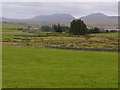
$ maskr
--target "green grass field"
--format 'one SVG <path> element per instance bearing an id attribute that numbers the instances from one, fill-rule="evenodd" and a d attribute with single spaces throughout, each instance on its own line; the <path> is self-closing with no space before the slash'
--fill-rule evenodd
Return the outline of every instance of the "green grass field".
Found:
<path id="1" fill-rule="evenodd" d="M 25 28 L 25 26 L 21 25 L 14 24 L 2 23 L 0 23 L 1 24 L 2 24 L 2 28 Z"/>
<path id="2" fill-rule="evenodd" d="M 2 29 L 2 32 L 23 32 L 20 30 L 12 30 L 6 29 Z"/>
<path id="3" fill-rule="evenodd" d="M 2 23 L 2 31 L 0 32 L 22 32 L 22 30 L 16 30 L 19 28 L 27 28 L 25 26 L 21 25 L 14 24 Z M 0 24 L 1 24 L 1 23 L 0 22 Z"/>
<path id="4" fill-rule="evenodd" d="M 118 53 L 116 52 L 105 52 L 89 51 L 85 51 L 65 50 L 52 49 L 38 48 L 16 47 L 5 47 L 4 45 L 2 55 L 3 75 L 2 73 L 3 79 L 3 88 L 16 88 L 14 87 L 23 88 L 117 88 L 118 86 Z"/>
<path id="5" fill-rule="evenodd" d="M 98 35 L 107 36 L 118 37 L 119 35 L 119 33 L 98 33 L 100 34 L 95 34 L 93 35 Z"/>
<path id="6" fill-rule="evenodd" d="M 66 50 L 51 49 L 45 48 L 37 48 L 41 46 L 47 46 L 45 45 L 51 46 L 82 47 L 89 48 L 93 47 L 94 48 L 117 48 L 118 46 L 118 33 L 104 33 L 96 34 L 82 35 L 76 36 L 74 35 L 72 36 L 67 33 L 53 33 L 49 32 L 49 33 L 44 32 L 38 33 L 8 33 L 11 32 L 22 32 L 17 28 L 26 28 L 26 26 L 19 25 L 13 24 L 6 24 L 4 23 L 2 28 L 3 32 L 9 32 L 7 33 L 2 33 L 3 50 L 2 53 L 2 67 L 3 72 L 2 77 L 3 81 L 2 82 L 2 87 L 5 88 L 16 88 L 14 87 L 23 88 L 117 88 L 118 86 L 118 53 L 116 52 L 108 52 L 92 51 L 88 51 Z M 29 43 L 28 41 L 26 39 L 30 39 Z M 41 35 L 40 37 L 37 35 Z"/>

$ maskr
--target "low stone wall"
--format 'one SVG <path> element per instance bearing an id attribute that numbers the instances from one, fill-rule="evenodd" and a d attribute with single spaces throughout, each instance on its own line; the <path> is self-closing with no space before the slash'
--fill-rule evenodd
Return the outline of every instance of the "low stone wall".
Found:
<path id="1" fill-rule="evenodd" d="M 118 52 L 120 51 L 116 48 L 82 48 L 70 47 L 64 47 L 52 46 L 45 46 L 45 48 L 52 48 L 61 49 L 65 49 L 78 50 L 82 50 L 95 51 L 107 51 Z"/>

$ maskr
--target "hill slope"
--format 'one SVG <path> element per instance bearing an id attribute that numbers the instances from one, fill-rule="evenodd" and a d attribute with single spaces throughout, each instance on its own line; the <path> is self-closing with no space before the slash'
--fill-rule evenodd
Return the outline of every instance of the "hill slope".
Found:
<path id="1" fill-rule="evenodd" d="M 53 14 L 51 15 L 45 15 L 37 16 L 33 18 L 29 19 L 13 19 L 5 18 L 0 18 L 0 20 L 2 19 L 2 22 L 12 23 L 17 24 L 15 23 L 20 24 L 24 24 L 22 25 L 27 24 L 31 24 L 46 25 L 51 25 L 60 23 L 62 25 L 70 25 L 70 22 L 75 19 L 76 19 L 76 18 L 69 14 Z M 78 19 L 82 19 L 88 26 L 118 26 L 118 17 L 116 16 L 108 16 L 101 13 L 92 13 L 94 14 L 86 15 L 88 16 L 78 18 Z"/>
<path id="2" fill-rule="evenodd" d="M 91 14 L 84 17 L 80 17 L 79 19 L 82 19 L 87 25 L 92 26 L 110 26 L 108 25 L 113 26 L 117 26 L 118 24 L 118 17 L 116 16 L 108 16 L 101 13 L 93 13 L 95 14 Z"/>
<path id="3" fill-rule="evenodd" d="M 76 18 L 69 14 L 54 14 L 52 15 L 45 15 L 37 16 L 33 18 L 29 19 L 14 19 L 2 18 L 2 22 L 13 23 L 25 24 L 23 23 L 27 24 L 32 24 L 47 25 L 51 25 L 59 23 L 63 25 L 69 25 L 72 20 Z"/>

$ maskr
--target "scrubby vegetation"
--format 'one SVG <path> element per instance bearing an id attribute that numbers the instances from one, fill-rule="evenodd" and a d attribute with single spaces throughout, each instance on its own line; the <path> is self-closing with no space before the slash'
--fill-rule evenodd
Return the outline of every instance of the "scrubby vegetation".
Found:
<path id="1" fill-rule="evenodd" d="M 56 32 L 47 32 L 31 33 L 27 33 L 29 32 L 22 33 L 22 31 L 20 30 L 15 30 L 4 29 L 6 27 L 7 29 L 7 26 L 5 25 L 8 25 L 10 29 L 10 24 L 5 24 L 4 26 L 3 24 L 3 32 L 5 31 L 7 32 L 12 31 L 10 32 L 21 31 L 21 33 L 3 33 L 2 36 L 2 41 L 4 42 L 13 43 L 15 42 L 19 44 L 19 45 L 35 47 L 48 46 L 52 46 L 65 47 L 69 47 L 86 48 L 118 48 L 118 33 L 106 33 L 96 34 L 80 35 L 75 35 L 68 33 L 61 33 L 57 32 L 59 31 L 62 30 L 62 26 L 58 24 L 57 26 L 54 26 L 53 30 L 55 30 Z M 47 29 L 45 30 L 50 29 L 48 30 L 53 29 L 47 26 L 45 26 L 41 28 L 43 29 Z M 14 27 L 18 27 L 19 26 L 20 29 L 22 27 L 18 25 L 14 26 L 16 25 L 11 25 L 11 29 Z M 100 30 L 98 28 L 94 28 L 96 33 L 97 32 Z M 31 28 L 30 25 L 29 28 Z M 72 28 L 74 27 L 72 26 L 71 26 Z M 26 26 L 21 26 L 24 27 Z M 113 36 L 110 35 L 115 35 Z M 5 45 L 7 44 L 2 44 Z M 57 29 L 58 31 L 56 31 Z"/>
<path id="2" fill-rule="evenodd" d="M 101 35 L 103 34 L 87 35 L 81 35 L 83 36 L 79 35 L 78 37 L 78 35 L 62 34 L 56 33 L 58 34 L 54 33 L 43 33 L 39 34 L 27 33 L 16 33 L 18 34 L 14 33 L 11 34 L 7 33 L 3 33 L 3 42 L 16 42 L 22 44 L 26 44 L 25 42 L 29 43 L 29 45 L 34 47 L 45 46 L 53 46 L 66 47 L 70 47 L 87 48 L 118 48 L 118 38 L 116 33 L 113 33 L 114 37 L 110 36 L 108 35 L 110 34 L 105 34 Z"/>

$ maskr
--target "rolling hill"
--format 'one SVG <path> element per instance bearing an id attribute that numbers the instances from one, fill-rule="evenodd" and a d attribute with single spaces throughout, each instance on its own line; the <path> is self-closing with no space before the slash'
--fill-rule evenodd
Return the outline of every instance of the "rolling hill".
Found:
<path id="1" fill-rule="evenodd" d="M 88 15 L 84 17 L 80 17 L 79 19 L 81 19 L 89 26 L 117 26 L 118 24 L 118 17 L 116 16 L 108 16 L 101 13 L 94 13 L 89 15 Z"/>
<path id="2" fill-rule="evenodd" d="M 59 23 L 62 25 L 69 25 L 72 20 L 75 19 L 77 19 L 72 16 L 73 15 L 67 14 L 54 14 L 52 15 L 45 15 L 37 16 L 33 18 L 29 19 L 15 19 L 3 18 L 5 17 L 1 18 L 2 20 L 2 22 L 12 23 L 25 24 L 31 24 L 46 25 L 51 25 Z"/>
<path id="3" fill-rule="evenodd" d="M 23 25 L 27 24 L 31 24 L 46 25 L 51 25 L 59 23 L 62 25 L 70 25 L 70 22 L 76 18 L 69 14 L 54 14 L 50 15 L 44 15 L 36 16 L 32 18 L 28 19 L 15 19 L 3 18 L 5 17 L 0 18 L 1 20 L 2 18 L 2 22 L 10 23 L 17 24 L 15 23 L 19 24 L 23 24 Z M 95 13 L 82 17 L 76 19 L 82 19 L 88 26 L 117 26 L 118 24 L 118 17 L 116 16 L 108 16 L 101 13 Z"/>

